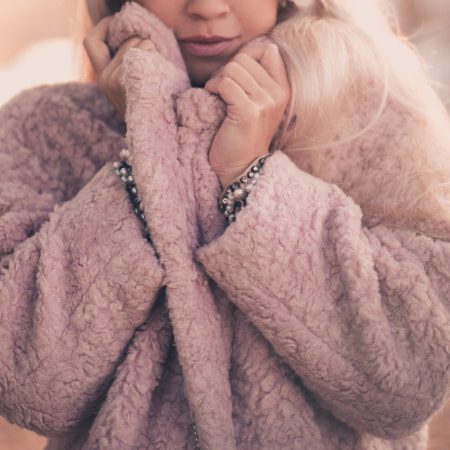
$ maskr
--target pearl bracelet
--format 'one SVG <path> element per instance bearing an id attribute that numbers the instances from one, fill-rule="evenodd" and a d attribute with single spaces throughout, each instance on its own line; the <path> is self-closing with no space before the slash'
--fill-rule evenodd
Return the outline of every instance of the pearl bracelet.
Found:
<path id="1" fill-rule="evenodd" d="M 263 172 L 263 167 L 267 158 L 271 156 L 271 152 L 255 159 L 247 168 L 243 173 L 226 185 L 221 194 L 218 204 L 218 209 L 227 219 L 229 223 L 235 221 L 237 212 L 247 204 L 247 198 L 258 178 Z M 125 186 L 131 203 L 133 207 L 134 212 L 144 227 L 144 237 L 154 248 L 153 243 L 144 212 L 140 206 L 141 202 L 139 198 L 136 185 L 134 181 L 132 166 L 128 163 L 129 151 L 125 148 L 120 151 L 121 161 L 115 161 L 113 164 L 113 169 L 116 175 L 120 177 Z M 156 256 L 159 260 L 159 256 L 155 250 Z"/>
<path id="2" fill-rule="evenodd" d="M 141 202 L 139 198 L 136 185 L 134 181 L 133 173 L 131 165 L 128 163 L 129 151 L 125 147 L 120 153 L 121 161 L 115 161 L 113 164 L 113 169 L 116 175 L 120 177 L 125 186 L 130 201 L 133 208 L 134 212 L 144 227 L 144 237 L 154 248 L 153 243 L 144 212 L 140 206 Z M 158 260 L 159 256 L 155 249 L 155 254 Z"/>
<path id="3" fill-rule="evenodd" d="M 242 174 L 237 177 L 225 186 L 220 196 L 218 204 L 219 211 L 228 219 L 228 224 L 236 220 L 236 215 L 239 210 L 247 205 L 247 198 L 253 187 L 256 183 L 258 178 L 263 172 L 263 167 L 266 160 L 272 153 L 267 153 L 266 155 L 260 156 L 253 161 Z"/>

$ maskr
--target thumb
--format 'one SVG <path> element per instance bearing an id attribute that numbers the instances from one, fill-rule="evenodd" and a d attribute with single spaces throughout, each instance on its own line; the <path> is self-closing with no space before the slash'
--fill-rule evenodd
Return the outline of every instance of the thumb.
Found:
<path id="1" fill-rule="evenodd" d="M 136 45 L 136 47 L 144 50 L 151 51 L 156 51 L 156 48 L 153 42 L 149 39 L 144 39 Z"/>

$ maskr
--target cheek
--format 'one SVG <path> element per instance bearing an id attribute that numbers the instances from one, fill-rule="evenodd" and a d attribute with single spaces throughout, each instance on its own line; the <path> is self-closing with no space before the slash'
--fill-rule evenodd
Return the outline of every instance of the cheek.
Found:
<path id="1" fill-rule="evenodd" d="M 157 17 L 169 27 L 172 28 L 180 14 L 180 7 L 181 1 L 153 0 L 138 0 L 137 3 L 138 3 L 149 11 L 156 15 Z"/>
<path id="2" fill-rule="evenodd" d="M 248 37 L 255 37 L 267 33 L 276 25 L 277 22 L 278 0 L 246 0 L 244 3 L 242 0 L 238 0 L 240 3 L 240 7 L 241 15 L 240 19 L 242 26 Z"/>

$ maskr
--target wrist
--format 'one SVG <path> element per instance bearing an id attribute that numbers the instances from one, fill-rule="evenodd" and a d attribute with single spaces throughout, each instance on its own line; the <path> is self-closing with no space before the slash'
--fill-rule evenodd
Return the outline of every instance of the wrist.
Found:
<path id="1" fill-rule="evenodd" d="M 223 189 L 228 185 L 236 178 L 237 178 L 242 174 L 245 172 L 246 165 L 245 168 L 243 165 L 243 168 L 236 171 L 230 172 L 228 172 L 222 175 L 223 174 L 217 174 L 222 190 Z"/>
<path id="2" fill-rule="evenodd" d="M 218 205 L 219 211 L 225 215 L 229 223 L 235 220 L 236 213 L 247 204 L 247 197 L 262 172 L 265 161 L 271 154 L 267 153 L 258 157 L 247 167 L 245 171 L 225 185 L 219 199 Z"/>
<path id="3" fill-rule="evenodd" d="M 264 156 L 268 156 L 269 152 L 266 152 L 259 155 L 252 161 L 244 165 L 235 167 L 231 169 L 223 170 L 217 170 L 213 169 L 217 176 L 221 185 L 222 189 L 223 189 L 227 186 L 235 181 L 239 181 L 240 178 L 246 174 L 253 164 L 254 165 L 258 160 L 258 159 Z"/>

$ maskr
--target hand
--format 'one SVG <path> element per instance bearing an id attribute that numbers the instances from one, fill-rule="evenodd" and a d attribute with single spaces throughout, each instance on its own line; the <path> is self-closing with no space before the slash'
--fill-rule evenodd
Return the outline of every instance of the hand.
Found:
<path id="1" fill-rule="evenodd" d="M 206 83 L 204 89 L 212 93 L 218 93 L 227 104 L 227 114 L 214 138 L 209 151 L 209 163 L 217 175 L 223 187 L 242 172 L 254 160 L 259 156 L 268 152 L 272 140 L 278 128 L 291 97 L 291 90 L 285 66 L 277 46 L 272 43 L 253 43 L 245 47 L 227 63 Z"/>
<path id="2" fill-rule="evenodd" d="M 95 73 L 97 83 L 102 91 L 123 118 L 125 117 L 126 103 L 126 98 L 125 89 L 122 83 L 122 69 L 123 57 L 127 50 L 133 47 L 139 48 L 150 51 L 156 51 L 155 47 L 151 40 L 134 36 L 126 40 L 119 49 L 115 55 L 111 57 L 110 50 L 105 41 L 108 30 L 109 23 L 113 16 L 107 16 L 98 22 L 98 23 L 84 38 L 83 43 Z"/>

